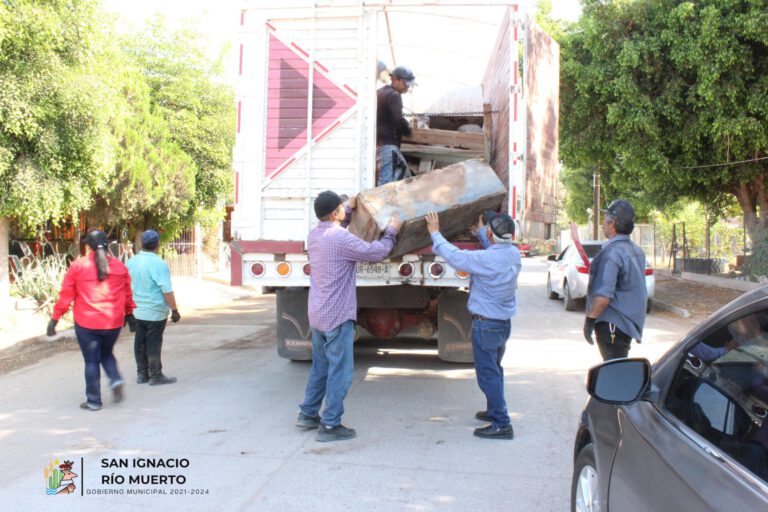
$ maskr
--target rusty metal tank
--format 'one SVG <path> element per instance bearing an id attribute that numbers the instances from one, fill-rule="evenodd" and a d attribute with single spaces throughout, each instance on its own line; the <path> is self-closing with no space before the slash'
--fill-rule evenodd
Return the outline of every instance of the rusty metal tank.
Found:
<path id="1" fill-rule="evenodd" d="M 427 230 L 425 217 L 428 212 L 434 211 L 439 214 L 441 233 L 449 240 L 466 231 L 469 226 L 477 221 L 480 214 L 486 210 L 498 210 L 506 195 L 506 189 L 492 168 L 482 160 L 468 160 L 410 178 L 386 184 L 360 193 L 357 200 L 357 206 L 349 227 L 350 231 L 366 241 L 376 240 L 389 223 L 392 216 L 396 214 L 404 223 L 389 257 L 393 258 L 430 245 L 431 239 Z"/>

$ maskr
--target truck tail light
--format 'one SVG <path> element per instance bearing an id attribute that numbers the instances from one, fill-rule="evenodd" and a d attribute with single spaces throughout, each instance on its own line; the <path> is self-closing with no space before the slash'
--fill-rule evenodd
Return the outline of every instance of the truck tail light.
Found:
<path id="1" fill-rule="evenodd" d="M 460 271 L 455 271 L 455 275 L 459 278 L 462 279 L 466 279 L 469 277 L 469 273 L 468 272 Z"/>
<path id="2" fill-rule="evenodd" d="M 429 274 L 434 278 L 438 278 L 443 276 L 445 270 L 444 266 L 440 263 L 431 263 L 429 267 Z"/>
<path id="3" fill-rule="evenodd" d="M 258 262 L 254 263 L 250 266 L 250 272 L 256 277 L 260 277 L 264 275 L 265 271 L 265 267 L 262 263 Z"/>
<path id="4" fill-rule="evenodd" d="M 653 275 L 653 269 L 651 268 L 646 268 L 644 273 L 645 273 L 646 277 L 647 276 Z"/>
<path id="5" fill-rule="evenodd" d="M 408 262 L 403 262 L 405 263 L 401 263 L 398 267 L 398 272 L 401 276 L 405 277 L 409 277 L 413 274 L 414 270 L 414 266 L 412 263 Z"/>
<path id="6" fill-rule="evenodd" d="M 290 275 L 292 270 L 292 268 L 290 264 L 286 262 L 280 262 L 277 266 L 277 271 L 278 275 L 282 277 L 286 277 Z"/>
<path id="7" fill-rule="evenodd" d="M 589 266 L 587 265 L 580 265 L 575 267 L 578 273 L 585 274 L 589 274 Z"/>
<path id="8" fill-rule="evenodd" d="M 306 263 L 303 267 L 303 273 L 307 276 L 309 276 L 311 272 L 311 268 L 310 263 Z"/>

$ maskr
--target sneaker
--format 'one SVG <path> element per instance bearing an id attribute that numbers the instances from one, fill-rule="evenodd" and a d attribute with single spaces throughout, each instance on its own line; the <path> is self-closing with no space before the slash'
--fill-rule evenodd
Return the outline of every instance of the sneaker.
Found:
<path id="1" fill-rule="evenodd" d="M 490 439 L 513 439 L 513 429 L 511 425 L 504 427 L 496 427 L 492 425 L 488 425 L 485 427 L 478 428 L 474 430 L 474 435 L 478 437 Z"/>
<path id="2" fill-rule="evenodd" d="M 124 383 L 121 381 L 112 386 L 113 397 L 113 401 L 116 403 L 123 401 L 124 397 Z"/>
<path id="3" fill-rule="evenodd" d="M 348 428 L 342 425 L 337 425 L 333 427 L 328 427 L 321 424 L 318 431 L 317 440 L 319 442 L 327 442 L 349 440 L 356 437 L 356 432 L 354 429 Z"/>
<path id="4" fill-rule="evenodd" d="M 164 375 L 161 375 L 157 377 L 151 377 L 149 381 L 149 386 L 168 384 L 172 384 L 178 381 L 176 377 L 168 377 Z"/>
<path id="5" fill-rule="evenodd" d="M 102 406 L 100 405 L 94 404 L 87 401 L 80 404 L 80 408 L 83 409 L 92 411 L 96 411 L 100 410 Z"/>
<path id="6" fill-rule="evenodd" d="M 490 417 L 488 416 L 487 411 L 488 410 L 482 410 L 484 411 L 480 411 L 476 412 L 475 417 L 478 420 L 486 422 L 490 422 L 492 421 Z"/>
<path id="7" fill-rule="evenodd" d="M 312 416 L 306 415 L 300 412 L 298 418 L 296 422 L 296 426 L 305 429 L 314 429 L 320 427 L 320 416 L 318 415 Z"/>
<path id="8" fill-rule="evenodd" d="M 137 377 L 137 384 L 144 384 L 149 382 L 150 380 L 149 375 L 145 373 L 139 373 Z"/>

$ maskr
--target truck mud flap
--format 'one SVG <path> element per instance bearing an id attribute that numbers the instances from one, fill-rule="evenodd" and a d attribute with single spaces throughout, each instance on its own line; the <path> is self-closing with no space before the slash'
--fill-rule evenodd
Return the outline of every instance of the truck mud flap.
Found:
<path id="1" fill-rule="evenodd" d="M 467 309 L 468 293 L 458 290 L 452 290 L 441 293 L 438 299 L 437 313 L 438 317 L 438 356 L 442 361 L 461 363 L 473 363 L 473 357 L 471 339 L 471 316 Z"/>
<path id="2" fill-rule="evenodd" d="M 277 331 L 277 348 L 279 356 L 292 360 L 311 360 L 312 356 L 311 333 L 308 318 L 307 306 L 308 302 L 308 288 L 293 287 L 276 290 Z"/>

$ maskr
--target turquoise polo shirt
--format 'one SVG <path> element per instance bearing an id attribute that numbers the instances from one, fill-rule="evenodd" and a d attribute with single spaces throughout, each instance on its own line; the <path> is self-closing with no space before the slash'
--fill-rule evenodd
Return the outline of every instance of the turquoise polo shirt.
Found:
<path id="1" fill-rule="evenodd" d="M 147 251 L 143 251 L 129 259 L 126 265 L 131 277 L 131 287 L 136 308 L 133 313 L 136 319 L 148 321 L 158 321 L 167 319 L 170 309 L 165 301 L 164 294 L 172 292 L 170 273 L 168 266 L 156 253 Z"/>

